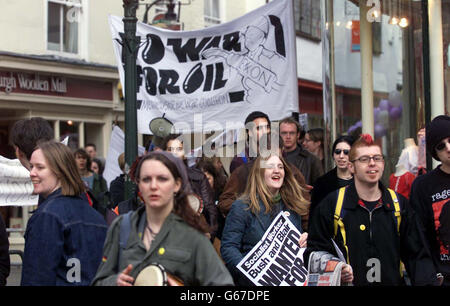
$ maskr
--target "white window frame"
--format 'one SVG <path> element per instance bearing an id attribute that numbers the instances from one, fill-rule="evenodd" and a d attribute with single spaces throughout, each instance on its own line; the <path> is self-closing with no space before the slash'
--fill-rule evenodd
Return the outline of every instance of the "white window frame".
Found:
<path id="1" fill-rule="evenodd" d="M 212 16 L 212 14 L 208 15 L 204 13 L 204 23 L 205 27 L 207 27 L 217 25 L 222 23 L 222 5 L 221 0 L 217 0 L 217 8 L 219 16 L 219 17 Z M 205 2 L 209 2 L 211 10 L 213 11 L 212 9 L 214 1 L 215 0 L 204 0 L 204 4 Z"/>
<path id="2" fill-rule="evenodd" d="M 294 10 L 297 10 L 298 15 L 294 14 L 295 31 L 298 36 L 301 36 L 312 40 L 319 41 L 321 40 L 321 23 L 320 0 L 296 0 Z M 301 18 L 303 14 L 306 15 L 307 20 L 303 21 Z M 309 5 L 308 12 L 303 12 L 303 9 Z M 313 5 L 316 5 L 319 4 L 319 8 L 315 7 L 315 10 Z M 309 29 L 303 27 L 305 24 Z M 313 32 L 313 28 L 317 30 Z M 319 14 L 317 17 L 317 13 Z"/>
<path id="3" fill-rule="evenodd" d="M 48 54 L 63 55 L 64 57 L 77 58 L 87 57 L 87 44 L 84 44 L 88 38 L 84 33 L 88 33 L 87 28 L 87 16 L 86 12 L 87 4 L 87 0 L 44 0 L 45 4 L 44 7 L 45 25 L 44 29 L 45 35 L 45 49 Z M 63 51 L 63 34 L 60 30 L 60 50 L 53 50 L 49 49 L 48 32 L 48 15 L 49 3 L 53 3 L 57 4 L 64 5 L 71 7 L 79 8 L 79 13 L 77 21 L 78 22 L 77 45 L 77 52 L 75 53 Z M 64 20 L 59 20 L 61 25 Z M 60 17 L 62 19 L 63 17 L 61 14 Z"/>

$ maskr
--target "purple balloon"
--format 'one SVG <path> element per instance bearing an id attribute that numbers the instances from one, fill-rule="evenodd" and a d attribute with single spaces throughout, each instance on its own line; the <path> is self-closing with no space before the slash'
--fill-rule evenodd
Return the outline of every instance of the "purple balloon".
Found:
<path id="1" fill-rule="evenodd" d="M 379 107 L 375 107 L 377 108 L 374 108 L 374 119 L 376 120 L 378 116 L 380 111 Z"/>
<path id="2" fill-rule="evenodd" d="M 378 110 L 388 110 L 389 108 L 389 101 L 385 99 L 381 100 L 380 100 L 378 108 L 380 109 Z"/>
<path id="3" fill-rule="evenodd" d="M 392 107 L 389 113 L 390 118 L 393 119 L 399 119 L 402 115 L 402 106 L 398 106 L 396 107 Z"/>
<path id="4" fill-rule="evenodd" d="M 347 132 L 349 134 L 351 134 L 355 129 L 356 131 L 356 128 L 353 124 L 352 126 L 350 126 Z"/>
<path id="5" fill-rule="evenodd" d="M 386 135 L 386 130 L 384 126 L 380 124 L 375 124 L 374 131 L 375 137 L 378 138 L 383 136 Z"/>

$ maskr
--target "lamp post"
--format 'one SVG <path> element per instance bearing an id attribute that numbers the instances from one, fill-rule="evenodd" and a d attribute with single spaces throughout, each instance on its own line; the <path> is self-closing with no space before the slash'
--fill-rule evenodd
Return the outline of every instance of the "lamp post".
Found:
<path id="1" fill-rule="evenodd" d="M 138 156 L 137 141 L 137 68 L 136 63 L 140 40 L 136 35 L 136 30 L 137 20 L 136 14 L 139 4 L 139 0 L 123 0 L 124 13 L 123 24 L 124 22 L 123 46 L 122 50 L 123 54 L 125 79 L 124 83 L 125 95 L 124 99 L 125 103 L 125 170 L 127 174 L 131 166 Z M 131 199 L 134 195 L 135 184 L 126 175 L 125 188 L 125 199 Z M 169 0 L 167 4 L 168 10 L 166 18 L 170 20 L 176 20 L 176 15 L 174 12 L 174 5 L 173 0 Z M 145 13 L 145 19 L 147 18 L 147 14 L 150 7 L 157 3 L 161 2 L 161 0 L 155 0 L 149 5 L 147 5 L 147 9 Z"/>
<path id="2" fill-rule="evenodd" d="M 125 153 L 126 173 L 138 155 L 137 146 L 137 72 L 136 63 L 139 40 L 136 36 L 136 26 L 137 20 L 136 15 L 136 11 L 138 7 L 138 0 L 123 0 L 124 13 L 123 24 L 124 22 L 123 51 L 125 79 L 124 83 L 125 93 Z M 134 184 L 127 174 L 125 184 L 125 199 L 131 199 L 134 195 Z"/>

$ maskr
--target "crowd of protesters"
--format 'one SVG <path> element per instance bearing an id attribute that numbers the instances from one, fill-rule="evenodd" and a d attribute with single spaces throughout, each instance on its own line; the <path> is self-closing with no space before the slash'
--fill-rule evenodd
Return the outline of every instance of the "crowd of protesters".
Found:
<path id="1" fill-rule="evenodd" d="M 39 117 L 17 121 L 12 129 L 12 140 L 17 158 L 29 172 L 35 195 L 39 195 L 38 205 L 27 224 L 21 281 L 21 285 L 91 285 L 128 286 L 148 283 L 149 278 L 157 278 L 160 285 L 253 285 L 236 266 L 261 239 L 279 212 L 284 211 L 301 234 L 297 247 L 306 248 L 303 256 L 306 266 L 311 252 L 322 251 L 346 258 L 341 275 L 342 282 L 359 286 L 378 285 L 450 285 L 450 116 L 437 116 L 425 129 L 427 152 L 441 164 L 429 173 L 415 172 L 407 191 L 409 198 L 381 183 L 386 159 L 379 144 L 368 134 L 338 136 L 332 145 L 330 155 L 336 166 L 328 172 L 324 172 L 328 149 L 324 146 L 323 129 L 318 128 L 304 131 L 295 118 L 284 118 L 275 129 L 266 113 L 252 112 L 245 121 L 246 135 L 245 150 L 234 157 L 228 170 L 218 157 L 200 157 L 193 164 L 187 163 L 182 135 L 172 135 L 150 144 L 144 155 L 138 157 L 126 172 L 124 153 L 117 160 L 122 173 L 108 185 L 103 177 L 104 160 L 97 157 L 95 144 L 89 144 L 74 151 L 53 140 L 53 132 L 47 121 Z M 5 285 L 10 271 L 7 233 L 0 215 L 0 285 Z M 382 267 L 379 277 L 375 282 L 368 280 L 369 259 L 378 259 Z M 124 199 L 125 181 L 128 177 L 136 186 L 132 198 Z"/>

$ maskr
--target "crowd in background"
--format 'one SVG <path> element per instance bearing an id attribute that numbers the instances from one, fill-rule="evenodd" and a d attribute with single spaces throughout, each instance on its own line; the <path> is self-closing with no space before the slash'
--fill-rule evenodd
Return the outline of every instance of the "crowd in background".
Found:
<path id="1" fill-rule="evenodd" d="M 247 138 L 245 150 L 236 154 L 227 170 L 218 156 L 198 158 L 192 166 L 188 164 L 182 137 L 178 134 L 159 139 L 155 136 L 147 145 L 145 154 L 138 157 L 126 173 L 124 153 L 116 160 L 122 173 L 108 185 L 103 177 L 104 159 L 97 157 L 95 144 L 89 144 L 72 152 L 68 147 L 54 141 L 52 128 L 41 118 L 22 119 L 14 125 L 12 138 L 17 158 L 29 171 L 35 194 L 39 194 L 39 204 L 29 220 L 26 230 L 21 285 L 108 285 L 129 286 L 138 282 L 148 267 L 155 264 L 167 274 L 167 280 L 161 284 L 178 285 L 252 285 L 251 281 L 235 267 L 260 240 L 278 213 L 288 211 L 290 220 L 302 234 L 298 243 L 299 247 L 306 247 L 304 258 L 306 264 L 312 251 L 325 251 L 337 256 L 332 240 L 336 243 L 346 259 L 342 274 L 342 281 L 356 285 L 371 285 L 366 276 L 368 258 L 378 258 L 383 265 L 379 285 L 450 285 L 449 225 L 450 220 L 450 120 L 448 116 L 437 116 L 426 129 L 426 144 L 429 153 L 442 164 L 428 174 L 400 166 L 385 186 L 381 181 L 385 160 L 380 147 L 369 135 L 340 135 L 329 149 L 324 147 L 324 131 L 320 127 L 304 131 L 295 118 L 283 118 L 275 130 L 268 115 L 261 112 L 252 112 L 245 121 Z M 0 217 L 0 285 L 5 285 L 10 269 L 7 235 L 4 222 Z M 124 199 L 125 183 L 128 178 L 136 184 L 132 198 Z M 325 157 L 328 153 L 336 166 L 325 174 Z M 72 264 L 81 267 L 81 272 L 70 274 Z"/>

